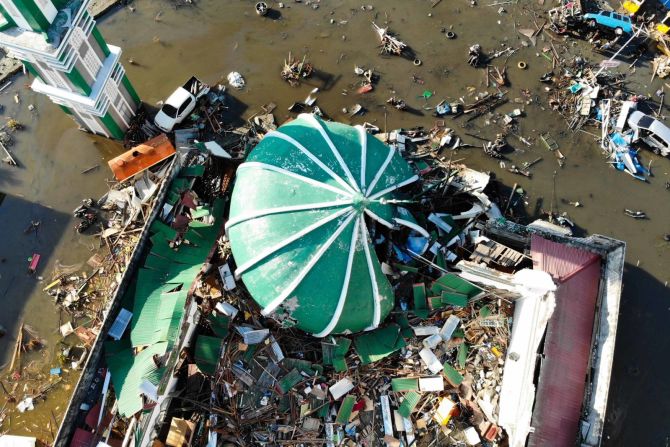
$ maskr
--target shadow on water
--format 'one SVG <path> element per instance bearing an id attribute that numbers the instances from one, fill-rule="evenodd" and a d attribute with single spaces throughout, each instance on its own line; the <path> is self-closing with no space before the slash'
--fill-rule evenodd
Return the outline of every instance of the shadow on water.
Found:
<path id="1" fill-rule="evenodd" d="M 232 92 L 228 92 L 226 96 L 226 109 L 223 115 L 223 120 L 226 124 L 234 126 L 243 126 L 246 122 L 244 115 L 249 107 L 247 104 L 232 94 Z"/>
<path id="2" fill-rule="evenodd" d="M 17 176 L 16 170 L 19 168 L 6 165 L 2 165 L 4 166 L 0 166 L 0 187 L 14 186 L 19 183 Z M 18 158 L 12 153 L 13 157 L 20 166 Z"/>
<path id="3" fill-rule="evenodd" d="M 335 75 L 319 69 L 314 69 L 310 77 L 301 81 L 307 85 L 313 85 L 318 88 L 322 91 L 327 91 L 331 90 L 336 83 L 340 80 L 342 76 L 341 74 Z"/>
<path id="4" fill-rule="evenodd" d="M 265 16 L 265 18 L 272 20 L 280 20 L 282 17 L 282 13 L 278 10 L 273 8 L 269 8 Z"/>
<path id="5" fill-rule="evenodd" d="M 670 402 L 667 398 L 670 392 L 670 383 L 667 379 L 667 372 L 670 367 L 670 341 L 665 331 L 659 331 L 657 322 L 660 318 L 667 319 L 670 312 L 669 290 L 665 285 L 640 267 L 626 263 L 624 274 L 625 285 L 622 294 L 613 369 L 603 441 L 603 446 L 639 445 L 652 446 L 665 446 L 670 433 L 666 418 L 670 410 Z M 670 254 L 670 243 L 664 242 L 667 247 L 667 254 Z"/>
<path id="6" fill-rule="evenodd" d="M 0 308 L 0 323 L 8 333 L 5 337 L 0 338 L 0 364 L 9 361 L 24 309 L 28 302 L 27 298 L 33 293 L 35 288 L 42 286 L 38 278 L 42 276 L 48 279 L 45 269 L 52 255 L 56 243 L 67 229 L 69 217 L 65 214 L 13 195 L 7 195 L 0 202 L 0 220 L 2 227 L 0 250 Z M 40 254 L 40 259 L 36 272 L 31 275 L 27 273 L 29 258 L 33 253 Z M 40 224 L 36 231 L 27 231 L 32 221 L 39 221 Z M 51 299 L 45 296 L 44 300 Z"/>

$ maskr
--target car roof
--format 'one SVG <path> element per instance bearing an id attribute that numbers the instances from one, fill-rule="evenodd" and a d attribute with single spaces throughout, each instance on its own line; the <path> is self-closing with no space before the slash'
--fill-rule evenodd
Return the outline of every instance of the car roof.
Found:
<path id="1" fill-rule="evenodd" d="M 663 139 L 666 143 L 670 143 L 670 129 L 662 122 L 655 118 L 636 110 L 632 112 L 629 121 L 633 123 L 637 127 L 648 130 Z"/>
<path id="2" fill-rule="evenodd" d="M 181 87 L 180 87 L 171 94 L 165 102 L 165 103 L 173 106 L 178 109 L 191 95 L 188 91 Z"/>
<path id="3" fill-rule="evenodd" d="M 654 118 L 648 115 L 644 114 L 637 119 L 637 123 L 638 127 L 641 127 L 646 129 L 650 129 L 653 124 L 655 120 Z M 640 113 L 642 112 L 637 112 Z"/>
<path id="4" fill-rule="evenodd" d="M 652 117 L 653 121 L 648 129 L 660 137 L 667 142 L 670 142 L 670 129 L 665 124 L 658 120 L 653 118 Z"/>

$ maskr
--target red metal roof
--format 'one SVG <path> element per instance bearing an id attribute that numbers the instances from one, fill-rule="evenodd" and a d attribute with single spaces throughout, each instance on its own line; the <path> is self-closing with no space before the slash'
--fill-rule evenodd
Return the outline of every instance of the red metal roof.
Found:
<path id="1" fill-rule="evenodd" d="M 558 283 L 556 294 L 556 307 L 547 327 L 544 349 L 544 358 L 541 365 L 534 410 L 531 424 L 535 431 L 529 435 L 528 446 L 560 446 L 573 447 L 578 433 L 590 351 L 593 326 L 600 279 L 600 255 L 546 240 L 537 236 L 531 236 L 531 254 L 535 268 L 541 269 L 552 275 Z"/>
<path id="2" fill-rule="evenodd" d="M 599 255 L 590 252 L 547 240 L 536 235 L 531 235 L 531 252 L 534 269 L 542 270 L 548 273 L 557 281 L 563 282 L 569 279 L 570 275 L 579 271 L 590 263 L 600 259 Z"/>
<path id="3" fill-rule="evenodd" d="M 71 442 L 69 447 L 92 447 L 94 440 L 94 434 L 81 428 L 77 428 L 74 434 Z"/>

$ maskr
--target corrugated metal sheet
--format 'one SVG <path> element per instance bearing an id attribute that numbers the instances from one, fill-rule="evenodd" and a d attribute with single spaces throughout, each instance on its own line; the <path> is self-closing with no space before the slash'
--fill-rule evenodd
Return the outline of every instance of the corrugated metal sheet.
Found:
<path id="1" fill-rule="evenodd" d="M 75 432 L 72 440 L 69 447 L 91 447 L 94 443 L 94 434 L 81 428 L 77 428 Z"/>
<path id="2" fill-rule="evenodd" d="M 123 181 L 134 175 L 143 171 L 172 156 L 177 152 L 165 133 L 154 138 L 134 147 L 128 151 L 108 161 L 108 165 L 113 172 L 115 177 L 119 181 Z"/>
<path id="3" fill-rule="evenodd" d="M 528 447 L 541 446 L 574 446 L 578 432 L 587 371 L 600 277 L 600 257 L 590 252 L 565 246 L 534 236 L 531 241 L 531 253 L 534 265 L 546 271 L 560 281 L 556 294 L 556 307 L 547 328 L 544 350 L 544 358 L 540 372 L 535 406 L 531 423 L 535 430 L 529 437 Z"/>
<path id="4" fill-rule="evenodd" d="M 599 255 L 583 250 L 567 246 L 568 245 L 553 242 L 536 235 L 531 235 L 531 253 L 534 269 L 542 270 L 548 273 L 556 280 L 563 282 L 569 279 L 570 275 L 575 273 L 586 266 L 590 263 L 600 259 Z"/>

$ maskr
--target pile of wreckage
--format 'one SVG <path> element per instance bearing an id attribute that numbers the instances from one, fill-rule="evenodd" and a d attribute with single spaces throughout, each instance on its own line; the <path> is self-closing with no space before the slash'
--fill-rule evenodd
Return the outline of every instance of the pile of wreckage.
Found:
<path id="1" fill-rule="evenodd" d="M 513 214 L 515 189 L 503 193 L 490 175 L 472 170 L 454 160 L 454 150 L 468 145 L 439 119 L 431 129 L 397 130 L 384 135 L 371 124 L 341 134 L 360 143 L 362 154 L 378 151 L 379 172 L 369 178 L 368 196 L 378 182 L 381 192 L 369 198 L 353 194 L 351 212 L 360 204 L 374 208 L 355 228 L 370 228 L 370 245 L 393 295 L 382 319 L 377 308 L 373 325 L 365 330 L 335 330 L 333 322 L 315 339 L 292 317 L 290 299 L 281 310 L 267 307 L 238 278 L 251 261 L 240 261 L 225 221 L 277 214 L 266 208 L 232 218 L 228 215 L 232 181 L 240 172 L 266 165 L 257 153 L 238 170 L 238 165 L 267 140 L 289 142 L 337 180 L 337 174 L 324 168 L 308 150 L 289 136 L 290 124 L 277 129 L 270 103 L 241 126 L 224 125 L 225 89 L 220 85 L 199 98 L 198 107 L 174 131 L 174 143 L 143 117 L 129 131 L 129 142 L 146 141 L 108 163 L 119 182 L 102 200 L 85 202 L 77 212 L 82 220 L 81 231 L 90 231 L 100 222 L 101 245 L 109 254 L 91 257 L 92 274 L 58 276 L 48 289 L 68 309 L 86 309 L 99 282 L 117 293 L 114 304 L 96 307 L 88 335 L 91 354 L 57 440 L 149 445 L 342 445 L 410 445 L 422 438 L 442 444 L 522 445 L 531 430 L 531 414 L 518 409 L 533 403 L 535 394 L 521 396 L 520 389 L 534 390 L 532 351 L 536 351 L 552 310 L 542 307 L 545 320 L 530 321 L 528 297 L 552 304 L 556 287 L 548 273 L 536 269 L 530 246 L 530 230 L 554 239 L 570 231 L 542 220 L 511 234 L 504 216 Z M 478 95 L 474 104 L 440 102 L 435 116 L 488 113 L 503 128 L 496 140 L 483 145 L 483 151 L 498 158 L 509 134 L 528 144 L 516 131 L 515 120 L 523 111 L 497 116 L 489 112 L 506 101 L 504 93 Z M 314 126 L 337 154 L 329 135 L 344 125 L 323 122 L 317 115 L 302 115 L 292 124 Z M 391 54 L 403 53 L 398 41 L 379 27 L 380 39 Z M 305 63 L 288 58 L 289 82 L 305 75 Z M 585 411 L 594 427 L 586 436 L 600 436 L 602 412 Z M 274 163 L 292 163 L 275 144 L 269 154 Z M 390 205 L 398 211 L 389 230 L 382 207 Z M 528 176 L 530 164 L 509 170 Z M 314 89 L 303 106 L 315 106 Z M 268 199 L 262 195 L 249 196 L 249 201 Z M 287 167 L 268 170 L 285 175 Z M 289 174 L 290 182 L 307 174 Z M 491 57 L 515 51 L 509 47 Z M 381 175 L 390 165 L 395 174 Z M 294 169 L 304 169 L 296 157 Z M 538 333 L 527 337 L 531 325 Z M 305 208 L 294 204 L 286 210 Z"/>
<path id="2" fill-rule="evenodd" d="M 639 150 L 632 145 L 644 141 L 654 151 L 662 155 L 665 146 L 659 139 L 670 137 L 670 132 L 664 133 L 666 126 L 652 115 L 659 116 L 660 107 L 650 98 L 624 92 L 625 75 L 611 74 L 603 69 L 589 64 L 579 57 L 570 64 L 562 66 L 560 76 L 551 72 L 542 77 L 541 81 L 545 83 L 549 98 L 549 106 L 563 116 L 570 130 L 581 131 L 583 127 L 589 126 L 600 130 L 599 141 L 609 163 L 616 169 L 627 173 L 638 180 L 647 181 L 651 174 L 649 167 L 645 167 L 640 160 Z M 558 147 L 552 139 L 543 141 L 549 150 Z M 638 108 L 648 109 L 650 114 L 643 114 Z M 661 106 L 665 95 L 660 91 Z M 633 120 L 632 113 L 640 116 Z"/>
<path id="3" fill-rule="evenodd" d="M 226 195 L 235 167 L 230 160 L 220 160 L 219 169 L 212 169 L 210 154 L 180 171 L 170 188 L 195 174 L 198 191 L 211 181 L 218 185 L 200 199 L 190 199 L 195 184 L 189 181 L 179 188 L 174 207 L 164 204 L 158 220 L 152 224 L 151 248 L 135 281 L 134 302 L 126 300 L 109 333 L 113 340 L 104 342 L 107 371 L 103 368 L 90 404 L 107 424 L 76 430 L 77 440 L 137 439 L 135 446 L 151 442 L 172 446 L 195 445 L 376 445 L 382 440 L 388 445 L 410 445 L 422 439 L 447 445 L 520 445 L 530 431 L 530 415 L 517 413 L 522 398 L 518 387 L 532 387 L 534 362 L 529 368 L 519 344 L 529 343 L 537 349 L 540 338 L 525 335 L 531 320 L 516 304 L 527 297 L 549 296 L 552 303 L 555 286 L 547 273 L 535 270 L 528 251 L 512 233 L 504 237 L 497 225 L 505 225 L 499 208 L 488 198 L 489 176 L 430 153 L 421 154 L 409 139 L 402 149 L 423 180 L 406 190 L 404 203 L 425 229 L 376 233 L 375 250 L 395 294 L 393 310 L 380 328 L 356 334 L 346 332 L 317 339 L 291 326 L 291 321 L 274 314 L 265 315 L 243 284 L 235 279 L 236 264 L 227 236 L 217 236 L 223 209 L 218 198 L 207 213 L 201 212 L 213 198 Z M 215 182 L 217 174 L 228 180 Z M 167 314 L 160 308 L 169 302 Z M 536 228 L 553 229 L 545 223 Z"/>
<path id="4" fill-rule="evenodd" d="M 140 152 L 155 149 L 157 158 L 148 164 L 140 164 L 130 159 L 130 153 L 124 154 L 110 161 L 117 181 L 104 196 L 97 200 L 86 198 L 73 214 L 81 220 L 75 227 L 76 231 L 95 235 L 100 239 L 96 252 L 86 261 L 87 269 L 80 265 L 64 265 L 57 262 L 51 279 L 42 291 L 52 297 L 58 307 L 60 340 L 57 354 L 46 377 L 43 373 L 44 365 L 43 361 L 33 361 L 27 365 L 21 365 L 21 352 L 39 348 L 45 344 L 29 326 L 23 325 L 11 365 L 10 394 L 20 412 L 29 411 L 60 383 L 62 375 L 80 371 L 85 363 L 92 346 L 99 334 L 112 303 L 112 299 L 124 273 L 130 268 L 132 258 L 145 225 L 149 220 L 157 198 L 157 192 L 168 176 L 172 165 L 171 157 L 176 151 L 164 135 L 134 149 Z M 16 392 L 18 385 L 29 391 L 19 400 Z M 29 385 L 37 379 L 40 386 Z M 30 225 L 35 228 L 40 224 L 35 222 Z"/>

